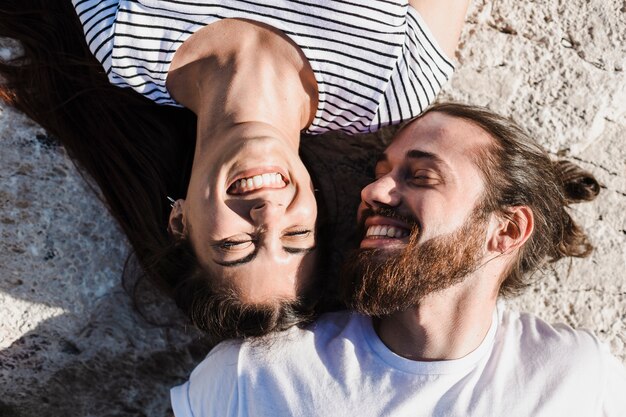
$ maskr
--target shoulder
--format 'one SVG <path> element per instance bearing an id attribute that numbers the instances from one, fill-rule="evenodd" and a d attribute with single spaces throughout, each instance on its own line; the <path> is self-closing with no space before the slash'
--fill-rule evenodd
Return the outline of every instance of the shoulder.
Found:
<path id="1" fill-rule="evenodd" d="M 254 385 L 261 381 L 267 386 L 281 387 L 286 381 L 307 380 L 315 380 L 324 374 L 327 364 L 345 360 L 353 350 L 353 346 L 359 344 L 362 339 L 362 332 L 358 322 L 358 316 L 345 312 L 340 312 L 323 315 L 313 323 L 304 327 L 294 327 L 286 331 L 269 335 L 265 337 L 244 342 L 241 346 L 237 359 L 238 380 L 240 384 Z"/>
<path id="2" fill-rule="evenodd" d="M 235 389 L 237 380 L 239 356 L 242 344 L 242 340 L 230 340 L 221 343 L 214 347 L 205 358 L 192 372 L 189 379 L 190 389 L 190 393 L 196 392 L 202 396 L 226 389 Z"/>
<path id="3" fill-rule="evenodd" d="M 258 338 L 241 341 L 231 341 L 218 345 L 193 372 L 188 383 L 190 408 L 195 416 L 235 416 L 252 404 L 257 415 L 294 415 L 293 408 L 300 402 L 311 403 L 315 398 L 306 397 L 311 385 L 323 380 L 327 381 L 327 365 L 330 357 L 334 358 L 343 350 L 335 348 L 351 323 L 350 314 L 335 313 L 318 318 L 317 322 L 306 327 L 293 327 L 285 331 Z"/>
<path id="4" fill-rule="evenodd" d="M 240 340 L 228 340 L 218 344 L 209 352 L 205 358 L 192 373 L 192 378 L 195 373 L 200 373 L 205 372 L 205 368 L 214 368 L 214 366 L 218 364 L 222 365 L 225 369 L 229 369 L 237 364 L 240 350 L 244 341 Z"/>
<path id="5" fill-rule="evenodd" d="M 326 313 L 320 316 L 317 320 L 306 327 L 305 329 L 312 332 L 320 332 L 332 334 L 341 333 L 352 326 L 356 326 L 364 317 L 356 313 L 345 311 L 337 311 L 335 312 Z"/>
<path id="6" fill-rule="evenodd" d="M 171 389 L 170 394 L 171 406 L 177 417 L 196 416 L 207 416 L 218 415 L 222 416 L 237 415 L 238 395 L 238 359 L 242 341 L 227 341 L 221 343 L 211 350 L 204 360 L 194 369 L 187 382 Z"/>
<path id="7" fill-rule="evenodd" d="M 506 385 L 518 387 L 526 395 L 528 403 L 534 398 L 545 407 L 556 405 L 580 411 L 582 415 L 595 415 L 598 410 L 605 410 L 605 415 L 624 415 L 623 411 L 626 407 L 626 398 L 622 394 L 626 389 L 626 372 L 623 365 L 611 354 L 607 346 L 589 331 L 576 329 L 564 324 L 551 324 L 532 314 L 509 311 L 500 311 L 499 326 L 491 359 L 494 372 L 507 381 Z M 532 394 L 538 392 L 542 394 L 533 398 Z M 616 414 L 612 412 L 616 410 L 623 410 Z M 596 410 L 591 413 L 583 410 Z"/>
<path id="8" fill-rule="evenodd" d="M 295 326 L 285 331 L 271 334 L 261 338 L 247 340 L 240 345 L 239 360 L 241 366 L 248 369 L 261 367 L 289 360 L 296 361 L 309 353 L 317 357 L 316 346 L 340 340 L 353 339 L 351 335 L 358 327 L 358 322 L 361 316 L 344 311 L 322 314 L 317 320 L 303 327 Z"/>
<path id="9" fill-rule="evenodd" d="M 551 356 L 555 359 L 562 358 L 562 353 L 566 353 L 565 357 L 569 360 L 591 358 L 604 354 L 606 349 L 596 336 L 587 330 L 581 329 L 575 329 L 563 323 L 550 323 L 532 314 L 506 310 L 502 312 L 500 320 L 502 337 L 506 338 L 509 342 L 515 342 L 522 351 L 533 352 L 541 358 L 547 359 Z"/>
<path id="10" fill-rule="evenodd" d="M 518 365 L 522 365 L 527 375 L 542 375 L 561 380 L 582 378 L 593 386 L 589 389 L 597 389 L 598 381 L 606 381 L 609 369 L 614 368 L 615 359 L 611 354 L 608 347 L 603 343 L 590 331 L 582 329 L 575 329 L 563 323 L 551 324 L 532 314 L 509 311 L 504 311 L 501 315 L 499 332 L 497 338 L 505 355 L 514 354 L 517 358 Z"/>
<path id="11" fill-rule="evenodd" d="M 520 343 L 530 348 L 536 345 L 547 347 L 554 349 L 559 349 L 560 347 L 579 350 L 581 354 L 587 353 L 592 354 L 600 351 L 601 345 L 597 337 L 587 330 L 581 329 L 575 329 L 563 323 L 550 323 L 533 314 L 506 310 L 501 315 L 501 324 L 503 329 L 509 337 L 519 338 Z"/>

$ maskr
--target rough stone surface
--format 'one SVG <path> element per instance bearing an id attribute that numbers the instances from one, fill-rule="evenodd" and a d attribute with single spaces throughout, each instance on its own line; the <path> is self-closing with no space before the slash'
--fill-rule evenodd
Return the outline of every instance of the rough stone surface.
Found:
<path id="1" fill-rule="evenodd" d="M 123 237 L 106 210 L 56 142 L 38 126 L 13 109 L 0 104 L 0 239 L 0 416 L 166 416 L 169 412 L 167 389 L 182 380 L 206 352 L 206 343 L 177 313 L 169 301 L 147 291 L 149 310 L 139 315 L 122 283 L 121 275 L 128 248 Z M 540 277 L 527 294 L 509 304 L 547 319 L 593 330 L 626 363 L 626 142 L 626 43 L 626 4 L 621 0 L 527 1 L 475 1 L 470 10 L 458 57 L 459 69 L 441 97 L 485 106 L 516 119 L 556 156 L 570 158 L 595 174 L 604 186 L 597 201 L 572 207 L 573 216 L 588 230 L 597 250 L 587 259 L 561 261 Z M 315 170 L 321 173 L 332 215 L 344 216 L 343 226 L 350 223 L 355 198 L 373 157 L 366 146 L 380 146 L 380 139 L 372 137 L 357 142 L 324 137 L 305 142 Z M 16 47 L 5 41 L 0 44 L 0 58 L 8 57 Z"/>
<path id="2" fill-rule="evenodd" d="M 516 2 L 512 1 L 474 2 L 458 55 L 459 69 L 442 98 L 483 105 L 510 116 L 534 135 L 553 155 L 570 159 L 596 175 L 604 188 L 595 202 L 572 206 L 573 217 L 588 231 L 596 249 L 590 258 L 561 261 L 545 274 L 529 292 L 512 303 L 515 307 L 535 313 L 546 319 L 590 329 L 611 346 L 612 351 L 626 362 L 626 279 L 622 270 L 626 260 L 626 78 L 624 71 L 626 61 L 626 3 L 620 0 L 604 1 L 584 1 Z"/>

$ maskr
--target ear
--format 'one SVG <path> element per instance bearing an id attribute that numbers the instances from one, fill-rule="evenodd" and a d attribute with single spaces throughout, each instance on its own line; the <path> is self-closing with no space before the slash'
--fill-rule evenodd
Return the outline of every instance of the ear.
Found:
<path id="1" fill-rule="evenodd" d="M 488 249 L 492 251 L 502 253 L 500 254 L 510 253 L 522 247 L 531 235 L 534 228 L 534 218 L 532 210 L 527 206 L 510 207 L 506 216 L 498 216 L 497 221 L 498 223 L 488 241 Z"/>
<path id="2" fill-rule="evenodd" d="M 187 236 L 186 217 L 185 219 L 184 211 L 185 199 L 177 199 L 172 205 L 172 209 L 170 213 L 167 230 L 173 240 L 177 242 L 186 238 Z"/>

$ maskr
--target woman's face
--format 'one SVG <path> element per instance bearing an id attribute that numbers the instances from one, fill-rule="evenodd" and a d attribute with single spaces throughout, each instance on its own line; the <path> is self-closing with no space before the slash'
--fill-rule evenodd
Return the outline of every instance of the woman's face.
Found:
<path id="1" fill-rule="evenodd" d="M 256 126 L 241 126 L 213 143 L 213 149 L 197 150 L 186 200 L 180 206 L 186 233 L 202 266 L 225 284 L 235 286 L 245 302 L 255 303 L 277 300 L 292 300 L 311 284 L 315 258 L 315 227 L 317 208 L 310 177 L 297 152 L 270 129 Z"/>

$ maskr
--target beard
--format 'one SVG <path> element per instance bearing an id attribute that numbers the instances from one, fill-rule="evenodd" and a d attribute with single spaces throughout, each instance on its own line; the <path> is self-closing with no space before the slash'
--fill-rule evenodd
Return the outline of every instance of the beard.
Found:
<path id="1" fill-rule="evenodd" d="M 348 257 L 342 269 L 339 285 L 340 295 L 349 308 L 364 314 L 377 317 L 385 316 L 416 306 L 426 296 L 449 288 L 462 282 L 466 276 L 473 272 L 479 267 L 484 251 L 486 231 L 486 220 L 485 211 L 480 207 L 476 207 L 463 226 L 453 233 L 432 238 L 420 244 L 418 226 L 413 226 L 407 246 L 399 249 L 358 249 Z"/>

